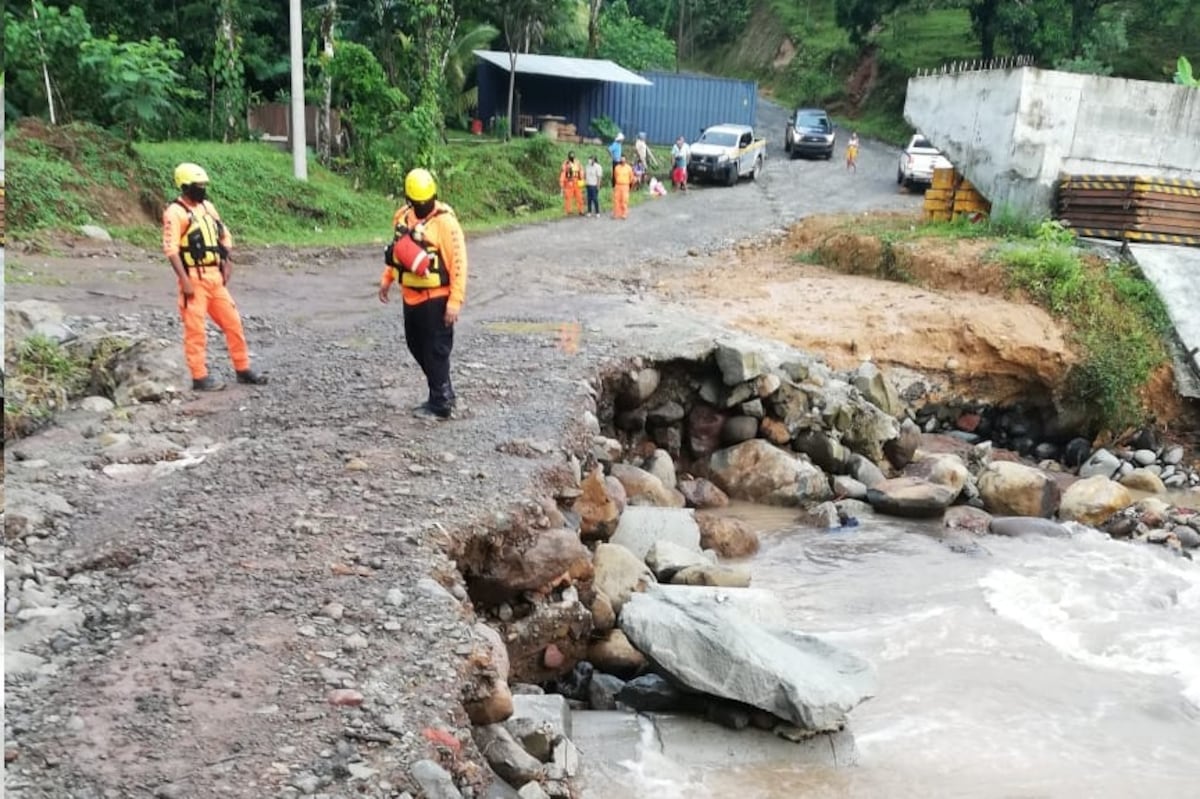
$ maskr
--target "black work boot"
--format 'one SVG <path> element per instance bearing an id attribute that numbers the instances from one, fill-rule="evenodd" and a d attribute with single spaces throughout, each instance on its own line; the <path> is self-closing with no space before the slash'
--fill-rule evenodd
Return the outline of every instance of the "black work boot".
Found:
<path id="1" fill-rule="evenodd" d="M 259 385 L 266 385 L 268 382 L 268 376 L 257 373 L 253 369 L 248 369 L 237 371 L 237 382 L 242 384 Z"/>
<path id="2" fill-rule="evenodd" d="M 208 375 L 203 378 L 197 379 L 193 379 L 191 388 L 195 391 L 218 391 L 222 390 L 226 387 L 224 383 L 217 380 L 210 375 Z"/>

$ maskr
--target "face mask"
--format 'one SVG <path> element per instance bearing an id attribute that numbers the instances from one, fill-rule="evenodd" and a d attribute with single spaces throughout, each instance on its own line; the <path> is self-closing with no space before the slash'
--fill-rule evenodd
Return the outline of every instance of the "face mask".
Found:
<path id="1" fill-rule="evenodd" d="M 199 203 L 204 202 L 207 197 L 206 186 L 202 185 L 190 184 L 184 187 L 183 193 L 186 198 L 194 202 Z"/>
<path id="2" fill-rule="evenodd" d="M 427 201 L 418 203 L 413 201 L 412 205 L 413 211 L 418 219 L 425 219 L 434 209 L 435 203 L 435 199 L 431 199 Z"/>

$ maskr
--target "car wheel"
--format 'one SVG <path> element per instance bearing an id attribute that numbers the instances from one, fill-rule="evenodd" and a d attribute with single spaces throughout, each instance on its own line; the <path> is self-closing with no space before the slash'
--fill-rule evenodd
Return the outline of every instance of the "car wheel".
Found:
<path id="1" fill-rule="evenodd" d="M 756 158 L 755 165 L 749 176 L 751 181 L 757 180 L 758 175 L 762 167 L 763 163 L 761 157 Z"/>
<path id="2" fill-rule="evenodd" d="M 725 177 L 726 179 L 726 185 L 731 187 L 736 185 L 738 181 L 738 169 L 737 165 L 732 165 L 728 170 Z"/>
<path id="3" fill-rule="evenodd" d="M 904 177 L 902 169 L 898 169 L 897 174 L 897 185 L 904 185 Z"/>

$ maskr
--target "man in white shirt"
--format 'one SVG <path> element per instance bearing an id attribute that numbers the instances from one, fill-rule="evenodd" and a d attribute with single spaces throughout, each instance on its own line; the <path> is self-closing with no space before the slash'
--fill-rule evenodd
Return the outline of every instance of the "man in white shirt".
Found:
<path id="1" fill-rule="evenodd" d="M 600 217 L 600 210 L 598 196 L 600 182 L 603 176 L 603 170 L 596 157 L 593 155 L 588 158 L 588 163 L 584 170 L 586 194 L 586 211 L 588 216 Z"/>

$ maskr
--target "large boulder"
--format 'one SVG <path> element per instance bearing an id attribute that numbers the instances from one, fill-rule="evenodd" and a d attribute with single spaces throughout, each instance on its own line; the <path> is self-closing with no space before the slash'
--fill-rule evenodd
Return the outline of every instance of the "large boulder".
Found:
<path id="1" fill-rule="evenodd" d="M 664 485 L 658 477 L 645 470 L 631 464 L 617 463 L 612 466 L 611 473 L 624 487 L 630 505 L 652 505 L 662 507 L 683 507 L 685 502 L 682 494 Z"/>
<path id="2" fill-rule="evenodd" d="M 625 607 L 619 623 L 630 641 L 667 675 L 691 690 L 749 704 L 809 730 L 835 730 L 842 726 L 848 712 L 875 692 L 875 678 L 869 662 L 811 636 L 786 629 L 766 627 L 738 609 L 738 604 L 722 600 L 723 593 L 660 587 L 649 593 L 636 595 Z"/>
<path id="3" fill-rule="evenodd" d="M 981 498 L 989 512 L 1001 516 L 1052 517 L 1058 508 L 1062 493 L 1057 482 L 1045 472 L 1022 464 L 1005 461 L 993 461 L 979 474 L 978 483 Z"/>
<path id="4" fill-rule="evenodd" d="M 632 594 L 642 591 L 656 582 L 655 576 L 643 560 L 625 547 L 610 543 L 597 545 L 594 557 L 595 570 L 594 587 L 608 597 L 614 611 L 619 614 L 622 608 Z"/>
<path id="5" fill-rule="evenodd" d="M 734 386 L 751 380 L 766 372 L 766 366 L 762 354 L 755 350 L 746 349 L 727 343 L 719 343 L 714 352 L 715 360 L 725 386 Z"/>
<path id="6" fill-rule="evenodd" d="M 717 508 L 727 506 L 729 502 L 729 497 L 709 480 L 702 478 L 694 478 L 680 481 L 677 488 L 684 496 L 687 506 L 699 509 Z"/>
<path id="7" fill-rule="evenodd" d="M 810 462 L 781 449 L 762 439 L 755 439 L 716 452 L 710 457 L 709 473 L 712 480 L 732 498 L 767 504 L 789 506 L 824 500 L 832 496 L 825 474 Z"/>
<path id="8" fill-rule="evenodd" d="M 183 388 L 182 378 L 185 374 L 182 358 L 182 349 L 178 342 L 161 339 L 143 339 L 114 354 L 111 361 L 107 366 L 114 389 L 113 398 L 118 405 L 124 406 L 145 402 L 158 402 L 167 400 L 179 394 Z"/>
<path id="9" fill-rule="evenodd" d="M 874 363 L 870 361 L 864 361 L 858 368 L 853 377 L 852 383 L 863 395 L 866 399 L 889 415 L 894 417 L 899 416 L 903 409 L 903 405 L 894 386 Z"/>
<path id="10" fill-rule="evenodd" d="M 698 513 L 695 517 L 701 533 L 700 544 L 703 549 L 715 551 L 722 558 L 740 558 L 754 554 L 759 550 L 760 544 L 758 533 L 745 523 L 735 518 L 708 513 Z"/>
<path id="11" fill-rule="evenodd" d="M 543 589 L 568 572 L 574 580 L 588 580 L 592 574 L 591 554 L 573 530 L 563 528 L 539 531 L 523 548 L 511 547 L 505 548 L 488 560 L 486 572 L 468 577 L 472 598 L 486 604 L 499 604 L 527 591 Z"/>
<path id="12" fill-rule="evenodd" d="M 1113 481 L 1101 474 L 1074 482 L 1063 494 L 1058 516 L 1063 520 L 1076 521 L 1086 525 L 1095 526 L 1102 523 L 1115 513 L 1133 504 L 1133 497 L 1125 486 Z"/>
<path id="13" fill-rule="evenodd" d="M 634 554 L 638 560 L 644 560 L 652 547 L 659 542 L 670 542 L 690 550 L 700 551 L 700 530 L 692 509 L 659 508 L 646 506 L 631 506 L 623 513 L 610 543 L 622 546 Z"/>
<path id="14" fill-rule="evenodd" d="M 954 496 L 958 497 L 970 479 L 970 473 L 965 463 L 959 456 L 951 454 L 928 454 L 904 468 L 903 475 L 909 477 L 915 477 L 950 489 Z"/>
<path id="15" fill-rule="evenodd" d="M 59 345 L 72 339 L 75 335 L 65 323 L 63 309 L 54 303 L 33 299 L 5 303 L 6 347 L 12 347 L 18 345 L 30 335 L 37 335 Z"/>
<path id="16" fill-rule="evenodd" d="M 908 477 L 900 477 L 882 481 L 867 490 L 867 500 L 875 511 L 889 515 L 910 518 L 934 518 L 941 517 L 956 495 L 947 487 L 916 478 Z"/>

